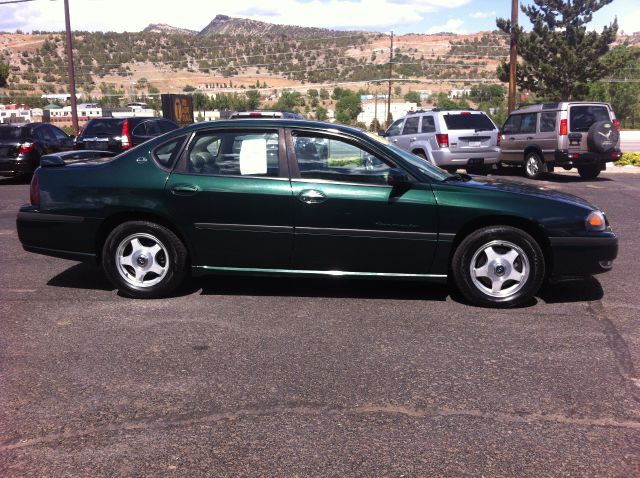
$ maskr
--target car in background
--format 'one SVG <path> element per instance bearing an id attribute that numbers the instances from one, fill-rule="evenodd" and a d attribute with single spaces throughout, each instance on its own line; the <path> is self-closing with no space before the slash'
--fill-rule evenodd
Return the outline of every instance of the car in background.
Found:
<path id="1" fill-rule="evenodd" d="M 404 150 L 426 159 L 434 165 L 450 171 L 465 169 L 470 172 L 482 172 L 493 167 L 498 161 L 500 154 L 500 135 L 497 126 L 484 112 L 475 110 L 441 110 L 436 108 L 431 110 L 419 110 L 395 121 L 382 135 L 392 143 Z"/>
<path id="2" fill-rule="evenodd" d="M 99 150 L 120 153 L 161 135 L 179 128 L 177 124 L 172 121 L 162 118 L 140 117 L 132 117 L 130 118 L 99 118 L 91 119 L 84 127 L 76 139 L 75 149 L 82 150 Z"/>
<path id="3" fill-rule="evenodd" d="M 73 138 L 57 127 L 46 123 L 30 123 L 28 124 L 0 124 L 0 176 L 11 177 L 30 177 L 40 163 L 41 156 L 62 151 L 72 150 L 74 146 Z"/>
<path id="4" fill-rule="evenodd" d="M 18 236 L 26 251 L 100 264 L 109 280 L 124 294 L 136 298 L 158 298 L 172 293 L 189 273 L 196 275 L 216 273 L 417 280 L 455 284 L 469 302 L 483 306 L 512 307 L 528 303 L 547 278 L 582 277 L 611 270 L 619 244 L 603 212 L 585 200 L 553 190 L 447 172 L 406 151 L 373 138 L 358 129 L 327 123 L 281 119 L 237 120 L 197 123 L 154 139 L 141 148 L 111 158 L 66 160 L 66 153 L 44 157 L 31 182 L 31 203 L 21 208 L 17 217 Z"/>
<path id="5" fill-rule="evenodd" d="M 620 150 L 619 125 L 613 110 L 608 103 L 590 102 L 553 102 L 522 107 L 510 114 L 502 129 L 502 150 L 500 162 L 505 165 L 522 165 L 526 177 L 537 180 L 547 173 L 551 173 L 557 165 L 568 170 L 576 167 L 581 177 L 585 179 L 595 179 L 606 167 L 606 163 L 619 160 L 622 155 Z"/>
<path id="6" fill-rule="evenodd" d="M 235 112 L 230 115 L 228 119 L 246 119 L 251 118 L 255 119 L 262 118 L 270 118 L 299 119 L 305 119 L 303 115 L 298 113 L 282 111 L 255 110 L 253 111 Z"/>

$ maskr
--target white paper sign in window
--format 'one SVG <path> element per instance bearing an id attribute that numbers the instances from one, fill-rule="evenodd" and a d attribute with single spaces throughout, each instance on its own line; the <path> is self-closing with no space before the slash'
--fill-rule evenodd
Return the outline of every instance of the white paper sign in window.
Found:
<path id="1" fill-rule="evenodd" d="M 249 139 L 243 139 L 240 152 L 240 169 L 241 175 L 252 175 L 267 174 L 267 147 L 266 139 L 262 138 L 253 138 Z"/>

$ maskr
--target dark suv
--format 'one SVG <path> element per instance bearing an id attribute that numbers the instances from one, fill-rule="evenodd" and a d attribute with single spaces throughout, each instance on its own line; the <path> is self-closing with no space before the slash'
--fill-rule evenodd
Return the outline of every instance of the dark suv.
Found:
<path id="1" fill-rule="evenodd" d="M 0 124 L 0 176 L 13 177 L 30 176 L 39 165 L 41 155 L 74 149 L 73 139 L 62 130 L 52 125 L 43 123 L 32 123 L 30 124 Z"/>
<path id="2" fill-rule="evenodd" d="M 177 124 L 163 118 L 137 117 L 129 118 L 100 118 L 90 120 L 76 139 L 76 149 L 111 151 L 115 153 L 119 153 L 145 142 L 152 138 L 180 128 Z"/>

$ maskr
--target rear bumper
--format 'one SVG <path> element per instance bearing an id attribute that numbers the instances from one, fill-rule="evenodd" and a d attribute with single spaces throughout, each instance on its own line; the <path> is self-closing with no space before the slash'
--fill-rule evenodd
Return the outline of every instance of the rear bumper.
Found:
<path id="1" fill-rule="evenodd" d="M 597 236 L 567 237 L 551 237 L 550 242 L 553 255 L 553 266 L 552 277 L 556 279 L 574 277 L 585 277 L 610 271 L 618 252 L 618 239 L 614 233 L 608 232 Z"/>
<path id="2" fill-rule="evenodd" d="M 556 150 L 554 156 L 554 161 L 557 166 L 576 166 L 603 165 L 608 162 L 613 162 L 618 161 L 622 155 L 621 150 L 617 149 L 609 153 L 601 153 L 591 152 L 581 153 L 571 152 L 568 150 Z"/>
<path id="3" fill-rule="evenodd" d="M 19 176 L 25 174 L 31 174 L 35 171 L 35 166 L 29 160 L 14 158 L 0 158 L 0 176 L 7 177 L 12 177 Z"/>
<path id="4" fill-rule="evenodd" d="M 491 148 L 463 151 L 458 151 L 454 152 L 448 149 L 444 149 L 430 152 L 437 166 L 453 166 L 464 167 L 473 159 L 482 159 L 485 165 L 492 165 L 498 162 L 500 155 L 500 149 L 496 147 L 495 148 Z"/>

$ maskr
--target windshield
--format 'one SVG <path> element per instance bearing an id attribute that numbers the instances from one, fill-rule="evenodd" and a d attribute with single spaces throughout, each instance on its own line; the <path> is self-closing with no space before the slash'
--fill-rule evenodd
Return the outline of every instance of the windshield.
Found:
<path id="1" fill-rule="evenodd" d="M 593 124 L 600 121 L 610 121 L 609 112 L 607 107 L 602 105 L 581 105 L 577 106 L 572 106 L 570 110 L 570 132 L 588 132 Z"/>
<path id="2" fill-rule="evenodd" d="M 452 176 L 445 171 L 433 165 L 423 158 L 414 155 L 394 145 L 390 144 L 386 146 L 399 155 L 405 160 L 421 171 L 424 174 L 432 178 L 442 181 Z"/>
<path id="3" fill-rule="evenodd" d="M 485 130 L 489 131 L 496 128 L 492 121 L 484 114 L 475 114 L 468 113 L 464 114 L 444 114 L 443 117 L 449 130 Z"/>

